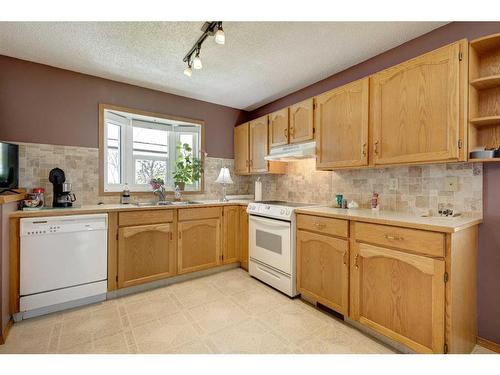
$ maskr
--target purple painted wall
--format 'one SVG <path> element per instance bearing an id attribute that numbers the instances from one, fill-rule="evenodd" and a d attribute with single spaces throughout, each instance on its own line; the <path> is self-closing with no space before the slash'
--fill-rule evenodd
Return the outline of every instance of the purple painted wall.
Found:
<path id="1" fill-rule="evenodd" d="M 442 46 L 464 38 L 471 40 L 483 36 L 500 32 L 500 22 L 453 22 L 392 49 L 307 87 L 254 110 L 250 114 L 248 119 L 256 118 L 327 91 L 334 88 L 364 77 L 414 57 Z M 500 165 L 485 165 L 484 190 L 484 224 L 480 225 L 479 240 L 478 267 L 478 336 L 500 344 Z"/>
<path id="2" fill-rule="evenodd" d="M 205 145 L 209 156 L 229 158 L 233 158 L 233 132 L 234 124 L 243 121 L 246 112 L 228 107 L 92 76 L 0 55 L 0 140 L 91 147 L 98 147 L 98 103 L 104 103 L 205 121 Z"/>

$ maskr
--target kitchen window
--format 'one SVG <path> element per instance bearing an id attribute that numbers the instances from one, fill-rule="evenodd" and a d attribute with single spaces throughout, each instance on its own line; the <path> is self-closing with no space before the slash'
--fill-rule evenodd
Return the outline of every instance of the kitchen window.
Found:
<path id="1" fill-rule="evenodd" d="M 170 191 L 174 190 L 173 174 L 175 170 L 175 164 L 178 154 L 176 147 L 179 144 L 189 144 L 195 157 L 201 158 L 203 126 L 199 121 L 184 121 L 152 114 L 136 113 L 132 110 L 101 105 L 100 111 L 101 165 L 102 193 L 122 192 L 126 183 L 132 192 L 151 192 L 150 180 L 154 178 L 160 178 L 165 181 L 166 189 Z M 202 190 L 203 175 L 201 180 L 185 187 L 186 191 L 198 192 Z"/>

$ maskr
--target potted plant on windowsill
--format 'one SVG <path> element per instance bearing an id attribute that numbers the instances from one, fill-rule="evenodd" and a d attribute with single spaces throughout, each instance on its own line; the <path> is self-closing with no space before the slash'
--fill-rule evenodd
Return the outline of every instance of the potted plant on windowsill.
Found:
<path id="1" fill-rule="evenodd" d="M 187 143 L 182 144 L 178 143 L 176 147 L 178 155 L 176 162 L 176 168 L 173 174 L 174 184 L 181 192 L 184 191 L 186 184 L 192 184 L 200 180 L 203 170 L 202 160 L 194 156 L 192 149 Z"/>

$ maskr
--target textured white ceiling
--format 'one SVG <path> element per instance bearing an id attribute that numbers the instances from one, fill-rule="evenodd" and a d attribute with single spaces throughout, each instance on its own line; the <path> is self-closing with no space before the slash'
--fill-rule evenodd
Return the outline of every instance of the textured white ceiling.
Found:
<path id="1" fill-rule="evenodd" d="M 440 22 L 223 22 L 226 38 L 226 45 L 217 45 L 211 36 L 203 45 L 201 54 L 203 69 L 195 72 L 190 78 L 183 74 L 184 64 L 181 59 L 201 34 L 201 22 L 0 22 L 0 54 L 133 84 L 241 109 L 251 110 L 311 84 L 445 24 Z"/>

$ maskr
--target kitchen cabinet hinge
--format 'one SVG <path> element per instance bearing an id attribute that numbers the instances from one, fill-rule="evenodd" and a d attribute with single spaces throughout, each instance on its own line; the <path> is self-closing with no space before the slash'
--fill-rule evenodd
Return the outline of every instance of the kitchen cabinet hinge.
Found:
<path id="1" fill-rule="evenodd" d="M 315 134 L 316 130 L 314 126 L 312 130 L 313 134 Z"/>
<path id="2" fill-rule="evenodd" d="M 459 139 L 458 142 L 458 148 L 461 149 L 462 149 L 463 145 L 463 143 L 462 139 Z"/>
<path id="3" fill-rule="evenodd" d="M 446 344 L 444 344 L 444 346 L 443 350 L 444 354 L 447 354 L 448 352 L 448 345 Z"/>
<path id="4" fill-rule="evenodd" d="M 463 60 L 463 53 L 461 52 L 460 51 L 458 57 L 460 62 L 461 61 Z"/>
<path id="5" fill-rule="evenodd" d="M 446 271 L 444 274 L 444 278 L 443 278 L 445 283 L 447 283 L 449 278 L 448 274 Z"/>
<path id="6" fill-rule="evenodd" d="M 317 108 L 317 103 L 313 103 L 313 110 Z"/>

